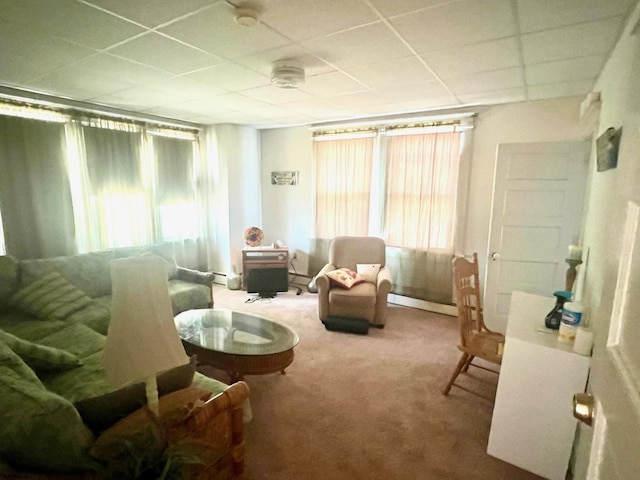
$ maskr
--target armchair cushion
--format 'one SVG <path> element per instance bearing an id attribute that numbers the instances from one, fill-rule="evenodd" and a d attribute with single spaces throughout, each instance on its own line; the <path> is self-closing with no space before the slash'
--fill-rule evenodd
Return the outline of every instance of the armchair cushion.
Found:
<path id="1" fill-rule="evenodd" d="M 346 289 L 350 289 L 354 286 L 364 282 L 364 280 L 359 273 L 353 271 L 347 268 L 341 268 L 326 273 L 330 280 L 331 285 L 334 286 Z"/>
<path id="2" fill-rule="evenodd" d="M 377 283 L 377 279 L 381 266 L 380 264 L 356 264 L 357 273 L 361 275 L 362 279 L 366 282 L 373 283 Z"/>

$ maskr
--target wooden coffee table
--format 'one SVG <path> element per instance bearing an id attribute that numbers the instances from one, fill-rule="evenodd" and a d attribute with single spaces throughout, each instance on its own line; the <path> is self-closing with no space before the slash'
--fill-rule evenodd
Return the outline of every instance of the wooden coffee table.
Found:
<path id="1" fill-rule="evenodd" d="M 230 375 L 232 383 L 243 379 L 244 375 L 263 374 L 278 372 L 285 374 L 285 368 L 292 363 L 294 356 L 293 350 L 299 340 L 298 335 L 291 329 L 277 322 L 255 315 L 226 309 L 217 308 L 184 311 L 175 317 L 175 324 L 186 351 L 190 355 L 196 354 L 199 362 L 225 371 Z"/>

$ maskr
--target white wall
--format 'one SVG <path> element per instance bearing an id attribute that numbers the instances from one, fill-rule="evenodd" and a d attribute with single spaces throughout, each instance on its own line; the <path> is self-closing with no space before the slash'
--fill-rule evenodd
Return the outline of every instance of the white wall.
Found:
<path id="1" fill-rule="evenodd" d="M 313 226 L 313 203 L 312 140 L 311 133 L 307 127 L 286 128 L 288 129 L 265 130 L 261 132 L 262 198 L 262 216 L 266 242 L 270 243 L 276 240 L 280 240 L 287 244 L 291 254 L 297 253 L 297 259 L 293 264 L 299 273 L 307 274 L 309 241 Z M 271 185 L 270 176 L 272 171 L 288 171 L 290 170 L 298 171 L 299 184 L 295 186 Z"/>
<path id="2" fill-rule="evenodd" d="M 213 185 L 213 198 L 210 215 L 216 218 L 215 227 L 218 231 L 211 236 L 219 243 L 210 249 L 217 252 L 210 260 L 209 268 L 216 272 L 229 273 L 235 265 L 240 270 L 241 264 L 241 250 L 244 246 L 243 233 L 246 228 L 252 226 L 262 227 L 261 206 L 261 177 L 259 133 L 256 129 L 228 124 L 211 126 L 208 136 L 209 149 L 215 151 L 211 153 Z"/>
<path id="3" fill-rule="evenodd" d="M 557 99 L 515 103 L 475 109 L 478 114 L 473 135 L 467 221 L 465 226 L 466 240 L 462 245 L 462 251 L 470 253 L 476 251 L 481 259 L 482 276 L 486 261 L 495 156 L 498 143 L 541 142 L 564 140 L 583 140 L 584 134 L 579 122 L 579 107 L 582 97 L 568 97 Z M 310 131 L 304 127 L 282 129 L 262 130 L 261 135 L 263 206 L 263 219 L 268 232 L 297 248 L 308 253 L 308 239 L 312 236 L 313 220 L 312 165 L 312 148 Z M 271 169 L 300 170 L 301 184 L 297 187 L 271 187 L 268 174 Z"/>

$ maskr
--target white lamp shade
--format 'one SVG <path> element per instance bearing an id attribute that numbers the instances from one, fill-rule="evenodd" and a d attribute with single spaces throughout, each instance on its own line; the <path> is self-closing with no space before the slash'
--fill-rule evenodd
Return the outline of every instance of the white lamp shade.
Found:
<path id="1" fill-rule="evenodd" d="M 171 302 L 169 295 L 165 262 L 156 256 L 146 256 L 118 259 L 111 261 L 112 297 L 112 313 L 105 347 L 103 351 L 102 360 L 109 382 L 116 386 L 142 381 L 160 372 L 189 362 L 175 326 Z"/>

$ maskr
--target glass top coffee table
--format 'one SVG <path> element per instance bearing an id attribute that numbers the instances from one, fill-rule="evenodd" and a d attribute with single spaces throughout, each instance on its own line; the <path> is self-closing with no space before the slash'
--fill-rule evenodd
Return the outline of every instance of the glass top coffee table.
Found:
<path id="1" fill-rule="evenodd" d="M 283 375 L 286 367 L 292 363 L 294 355 L 293 350 L 299 340 L 298 335 L 291 329 L 279 323 L 256 315 L 219 308 L 214 309 L 199 309 L 182 312 L 175 317 L 175 324 L 186 351 L 190 355 L 196 354 L 199 362 L 225 371 L 230 375 L 232 383 L 241 380 L 246 374 L 265 374 L 280 371 Z"/>

